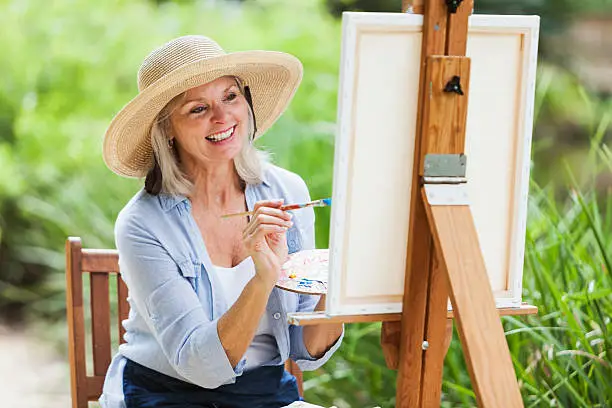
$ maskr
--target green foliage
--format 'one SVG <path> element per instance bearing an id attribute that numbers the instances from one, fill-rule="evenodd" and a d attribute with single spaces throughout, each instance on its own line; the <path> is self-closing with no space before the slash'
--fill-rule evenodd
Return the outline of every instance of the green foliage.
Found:
<path id="1" fill-rule="evenodd" d="M 22 305 L 51 319 L 63 318 L 64 295 L 60 280 L 50 289 L 47 278 L 63 272 L 63 241 L 70 235 L 80 235 L 88 247 L 113 247 L 113 223 L 120 209 L 141 185 L 141 181 L 119 178 L 106 169 L 101 156 L 102 135 L 113 115 L 137 93 L 136 73 L 142 60 L 150 50 L 179 35 L 197 33 L 211 36 L 228 51 L 258 48 L 288 51 L 299 57 L 306 67 L 306 75 L 291 107 L 261 143 L 277 156 L 279 164 L 299 172 L 312 181 L 312 195 L 330 196 L 330 185 L 318 174 L 330 174 L 331 156 L 321 156 L 322 164 L 303 162 L 290 153 L 303 146 L 306 151 L 323 144 L 331 153 L 335 102 L 339 43 L 331 43 L 328 38 L 339 38 L 339 26 L 313 2 L 290 8 L 264 1 L 242 7 L 234 2 L 215 6 L 200 2 L 183 5 L 166 3 L 158 7 L 146 1 L 110 1 L 97 4 L 82 0 L 57 2 L 42 8 L 37 1 L 12 2 L 3 8 L 0 19 L 4 34 L 0 39 L 0 146 L 0 218 L 0 258 L 0 308 L 18 318 Z M 295 19 L 296 12 L 312 16 L 308 19 Z"/>
<path id="2" fill-rule="evenodd" d="M 35 0 L 0 1 L 0 50 L 0 282 L 0 310 L 19 319 L 25 309 L 26 316 L 59 322 L 61 336 L 65 336 L 64 240 L 70 235 L 81 236 L 86 247 L 113 247 L 113 224 L 119 210 L 142 185 L 142 181 L 119 178 L 106 169 L 101 157 L 102 134 L 113 115 L 136 94 L 136 73 L 142 59 L 153 48 L 178 35 L 196 33 L 212 36 L 227 50 L 272 49 L 294 53 L 305 65 L 304 81 L 289 110 L 258 144 L 272 152 L 277 163 L 304 176 L 313 198 L 331 196 L 340 36 L 340 22 L 329 14 L 323 1 L 289 2 L 274 0 L 227 2 L 116 0 L 95 3 L 85 0 L 62 0 L 44 5 Z M 507 337 L 527 406 L 603 406 L 610 405 L 612 285 L 610 276 L 612 203 L 605 191 L 595 192 L 595 177 L 612 169 L 612 154 L 605 144 L 609 120 L 609 103 L 595 99 L 563 70 L 541 64 L 537 91 L 534 174 L 539 182 L 532 183 L 524 283 L 525 300 L 541 308 L 538 317 L 504 319 Z M 394 407 L 396 373 L 386 368 L 380 347 L 380 324 L 357 324 L 348 326 L 344 346 L 321 370 L 305 374 L 306 398 L 315 403 L 345 407 Z M 591 167 L 579 173 L 568 200 L 567 192 L 554 189 L 539 160 L 547 155 L 568 123 L 593 140 L 586 158 Z M 454 342 L 448 355 L 443 390 L 444 406 L 474 406 L 474 397 L 458 342 Z M 328 246 L 329 211 L 317 209 L 317 247 Z"/>

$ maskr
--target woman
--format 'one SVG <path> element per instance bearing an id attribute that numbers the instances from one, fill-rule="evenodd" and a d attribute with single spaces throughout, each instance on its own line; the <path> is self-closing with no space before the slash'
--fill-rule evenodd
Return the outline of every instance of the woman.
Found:
<path id="1" fill-rule="evenodd" d="M 314 248 L 314 212 L 311 207 L 291 214 L 280 209 L 281 203 L 310 201 L 307 186 L 299 176 L 270 164 L 251 142 L 264 133 L 286 109 L 302 78 L 302 66 L 295 57 L 280 52 L 260 51 L 225 53 L 213 40 L 200 36 L 186 36 L 175 39 L 150 53 L 138 72 L 139 94 L 116 115 L 105 134 L 104 157 L 107 166 L 120 176 L 145 177 L 145 187 L 121 210 L 116 223 L 115 233 L 122 275 L 129 289 L 130 315 L 124 323 L 126 344 L 121 345 L 108 370 L 100 403 L 105 407 L 281 407 L 299 399 L 295 378 L 284 370 L 284 362 L 290 357 L 304 370 L 312 370 L 324 364 L 340 345 L 343 334 L 342 325 L 288 326 L 286 313 L 324 309 L 324 299 L 275 289 L 281 266 L 291 252 Z M 255 210 L 253 217 L 220 218 L 221 214 Z"/>

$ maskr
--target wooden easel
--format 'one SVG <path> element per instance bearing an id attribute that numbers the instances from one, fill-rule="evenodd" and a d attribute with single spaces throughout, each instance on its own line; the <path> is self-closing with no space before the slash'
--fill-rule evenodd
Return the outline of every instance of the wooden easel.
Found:
<path id="1" fill-rule="evenodd" d="M 470 208 L 462 199 L 466 183 L 464 153 L 470 71 L 470 59 L 466 57 L 468 19 L 473 10 L 474 0 L 403 0 L 402 11 L 424 15 L 418 117 L 415 150 L 403 309 L 402 314 L 327 317 L 324 313 L 292 314 L 289 323 L 301 325 L 341 322 L 383 321 L 381 341 L 387 366 L 398 369 L 396 407 L 440 407 L 443 364 L 447 348 L 447 319 L 455 317 L 478 406 L 486 407 L 522 407 L 523 403 L 499 316 L 537 313 L 536 307 L 524 305 L 520 308 L 497 309 L 489 281 Z M 446 309 L 449 296 L 453 307 L 452 313 Z"/>
<path id="2" fill-rule="evenodd" d="M 447 300 L 450 296 L 472 384 L 479 406 L 492 407 L 514 407 L 523 406 L 518 384 L 486 271 L 469 205 L 450 205 L 444 194 L 456 195 L 462 188 L 462 176 L 453 169 L 428 177 L 425 162 L 427 155 L 464 155 L 470 69 L 470 60 L 465 56 L 467 43 L 468 19 L 473 10 L 474 0 L 456 1 L 426 0 L 422 1 L 403 1 L 402 10 L 424 14 L 418 129 L 412 197 L 412 215 L 409 232 L 408 257 L 400 335 L 397 395 L 397 407 L 439 406 L 445 345 Z M 440 189 L 436 196 L 443 194 L 442 201 L 434 203 L 428 194 L 433 187 Z M 383 333 L 390 330 L 388 322 L 383 328 Z"/>
<path id="3" fill-rule="evenodd" d="M 445 343 L 447 300 L 450 295 L 470 376 L 479 406 L 492 407 L 517 407 L 523 405 L 511 358 L 488 279 L 469 205 L 452 205 L 452 198 L 461 193 L 464 174 L 450 168 L 432 175 L 428 173 L 425 163 L 427 155 L 464 155 L 470 69 L 470 59 L 465 57 L 469 19 L 475 0 L 458 1 L 426 0 L 422 1 L 403 1 L 402 11 L 424 14 L 418 129 L 413 186 L 407 269 L 400 333 L 397 396 L 397 407 L 440 406 L 442 370 L 446 350 Z M 427 197 L 433 188 L 437 188 L 436 197 L 442 196 L 440 201 Z M 383 322 L 383 334 L 398 330 Z"/>

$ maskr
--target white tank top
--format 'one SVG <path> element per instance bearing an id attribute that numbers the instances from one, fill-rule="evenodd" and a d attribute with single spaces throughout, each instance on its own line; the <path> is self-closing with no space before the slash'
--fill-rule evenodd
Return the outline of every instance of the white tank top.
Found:
<path id="1" fill-rule="evenodd" d="M 281 363 L 279 351 L 274 337 L 270 317 L 267 310 L 265 311 L 256 330 L 255 335 L 252 342 L 248 348 L 245 355 L 246 359 L 245 371 L 265 365 L 276 365 Z M 225 297 L 227 301 L 228 308 L 234 304 L 244 289 L 246 285 L 255 274 L 255 267 L 251 257 L 248 257 L 239 264 L 231 268 L 222 267 L 214 265 L 214 272 L 223 289 Z"/>

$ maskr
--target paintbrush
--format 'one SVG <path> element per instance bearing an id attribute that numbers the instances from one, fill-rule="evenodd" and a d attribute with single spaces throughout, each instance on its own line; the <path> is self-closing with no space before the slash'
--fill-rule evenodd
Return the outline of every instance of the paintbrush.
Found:
<path id="1" fill-rule="evenodd" d="M 291 210 L 295 210 L 308 207 L 324 207 L 331 206 L 331 198 L 324 198 L 326 199 L 321 199 L 301 204 L 290 204 L 281 206 L 279 210 L 286 211 Z M 226 218 L 238 216 L 242 216 L 253 215 L 255 211 L 248 211 L 246 212 L 234 213 L 222 215 L 221 218 Z"/>

